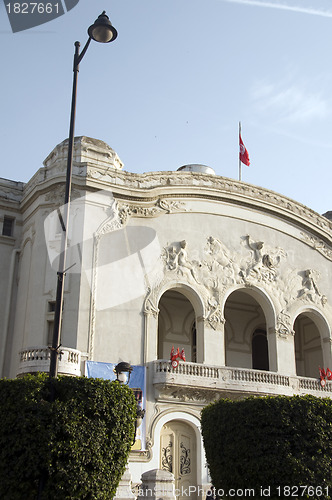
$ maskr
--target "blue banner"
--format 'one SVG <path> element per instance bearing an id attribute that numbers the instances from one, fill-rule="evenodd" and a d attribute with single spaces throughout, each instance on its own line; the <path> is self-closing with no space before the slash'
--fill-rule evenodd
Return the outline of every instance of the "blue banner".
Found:
<path id="1" fill-rule="evenodd" d="M 145 409 L 146 385 L 146 367 L 139 365 L 134 365 L 130 376 L 129 387 L 132 388 L 137 402 L 141 408 Z M 86 361 L 85 368 L 85 376 L 93 378 L 100 378 L 105 380 L 116 381 L 116 376 L 114 369 L 117 363 L 110 363 L 90 361 Z M 142 424 L 137 430 L 135 443 L 132 448 L 134 450 L 140 450 L 145 449 L 145 418 Z"/>

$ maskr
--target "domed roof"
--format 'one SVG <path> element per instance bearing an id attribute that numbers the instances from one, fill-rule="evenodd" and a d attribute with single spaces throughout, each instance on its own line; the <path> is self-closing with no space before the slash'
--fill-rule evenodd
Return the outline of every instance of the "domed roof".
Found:
<path id="1" fill-rule="evenodd" d="M 205 165 L 199 164 L 187 164 L 189 165 L 185 165 L 178 168 L 177 171 L 188 171 L 202 173 L 213 175 L 216 175 L 214 170 L 210 167 Z"/>

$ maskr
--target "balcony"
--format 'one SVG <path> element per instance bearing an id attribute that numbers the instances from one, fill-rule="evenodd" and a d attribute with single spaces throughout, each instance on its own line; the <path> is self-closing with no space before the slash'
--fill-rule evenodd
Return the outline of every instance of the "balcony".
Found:
<path id="1" fill-rule="evenodd" d="M 50 349 L 46 346 L 42 346 L 38 347 L 32 347 L 20 351 L 20 361 L 17 375 L 18 377 L 28 373 L 45 372 L 49 372 L 50 360 Z M 61 347 L 58 362 L 58 372 L 60 375 L 81 376 L 81 355 L 80 351 L 71 348 Z"/>
<path id="2" fill-rule="evenodd" d="M 170 362 L 166 360 L 158 360 L 153 362 L 153 383 L 157 399 L 168 401 L 191 401 L 201 404 L 221 398 L 239 399 L 253 395 L 302 395 L 309 394 L 320 397 L 332 397 L 332 382 L 327 382 L 323 388 L 319 379 L 283 375 L 272 372 L 230 367 L 218 367 L 187 362 L 180 362 L 177 368 L 173 369 Z"/>

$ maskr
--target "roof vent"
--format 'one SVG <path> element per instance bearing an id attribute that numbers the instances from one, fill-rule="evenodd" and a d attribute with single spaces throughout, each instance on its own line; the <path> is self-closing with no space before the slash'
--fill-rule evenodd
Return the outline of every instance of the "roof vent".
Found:
<path id="1" fill-rule="evenodd" d="M 187 165 L 182 166 L 176 170 L 179 171 L 185 171 L 196 172 L 205 174 L 216 175 L 214 170 L 210 167 L 205 165 L 199 164 L 189 164 Z"/>

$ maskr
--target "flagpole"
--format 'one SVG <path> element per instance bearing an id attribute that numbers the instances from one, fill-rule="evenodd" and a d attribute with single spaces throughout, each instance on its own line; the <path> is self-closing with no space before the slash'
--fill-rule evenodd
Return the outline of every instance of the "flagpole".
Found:
<path id="1" fill-rule="evenodd" d="M 241 167 L 240 150 L 240 138 L 239 140 L 239 181 L 241 181 Z M 241 123 L 239 120 L 239 139 L 241 136 Z"/>

